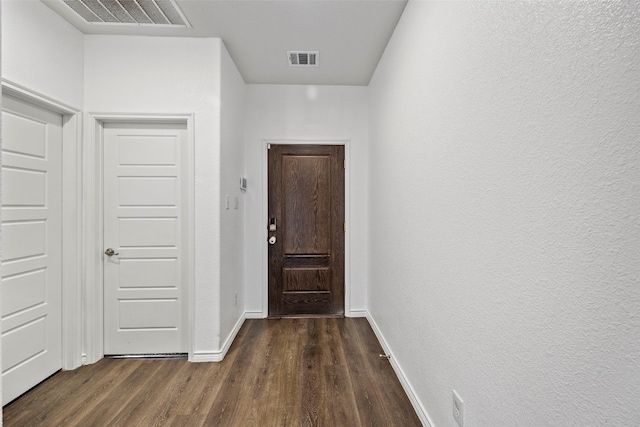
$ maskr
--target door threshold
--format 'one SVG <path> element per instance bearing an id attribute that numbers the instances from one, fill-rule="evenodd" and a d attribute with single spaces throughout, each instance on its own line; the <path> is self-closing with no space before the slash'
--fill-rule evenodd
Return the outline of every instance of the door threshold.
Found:
<path id="1" fill-rule="evenodd" d="M 289 315 L 268 315 L 267 318 L 271 320 L 278 319 L 298 319 L 302 318 L 306 319 L 311 318 L 345 318 L 344 314 L 291 314 Z"/>
<path id="2" fill-rule="evenodd" d="M 157 360 L 187 360 L 189 356 L 185 353 L 168 353 L 166 354 L 135 354 L 113 355 L 106 355 L 103 357 L 110 359 L 134 359 Z"/>

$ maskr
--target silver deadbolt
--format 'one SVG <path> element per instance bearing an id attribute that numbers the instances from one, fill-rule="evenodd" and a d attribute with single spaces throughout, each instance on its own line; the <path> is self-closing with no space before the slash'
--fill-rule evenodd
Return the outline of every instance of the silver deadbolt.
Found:
<path id="1" fill-rule="evenodd" d="M 276 238 L 275 236 L 271 236 L 268 240 L 268 241 L 270 245 L 274 245 L 276 242 Z"/>
<path id="2" fill-rule="evenodd" d="M 106 255 L 111 257 L 112 256 L 116 255 L 116 256 L 120 254 L 118 253 L 117 253 L 111 248 L 107 248 L 105 252 Z"/>

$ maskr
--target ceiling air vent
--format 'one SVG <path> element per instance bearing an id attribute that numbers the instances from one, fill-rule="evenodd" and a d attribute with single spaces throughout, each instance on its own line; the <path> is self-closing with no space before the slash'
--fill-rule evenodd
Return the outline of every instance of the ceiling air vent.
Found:
<path id="1" fill-rule="evenodd" d="M 93 24 L 113 24 L 190 27 L 186 19 L 176 4 L 174 0 L 62 0 L 65 4 L 86 21 Z"/>
<path id="2" fill-rule="evenodd" d="M 290 66 L 317 66 L 319 53 L 318 51 L 309 51 L 305 52 L 295 51 L 288 51 L 287 54 Z"/>

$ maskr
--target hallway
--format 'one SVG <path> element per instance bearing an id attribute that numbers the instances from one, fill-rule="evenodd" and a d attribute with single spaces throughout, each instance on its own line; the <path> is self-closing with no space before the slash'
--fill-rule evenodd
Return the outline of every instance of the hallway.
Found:
<path id="1" fill-rule="evenodd" d="M 82 3 L 117 5 L 118 1 L 0 0 L 2 96 L 18 98 L 62 116 L 62 184 L 49 186 L 42 139 L 21 143 L 22 114 L 2 122 L 1 145 L 6 154 L 1 198 L 2 305 L 2 389 L 8 425 L 217 425 L 412 425 L 401 418 L 415 412 L 423 426 L 509 427 L 513 426 L 558 427 L 638 426 L 640 411 L 640 72 L 640 2 L 367 0 L 233 1 L 169 0 L 180 8 L 192 28 L 80 23 L 57 10 Z M 269 245 L 271 222 L 281 232 L 282 219 L 269 215 L 269 145 L 344 145 L 344 220 L 332 221 L 344 234 L 344 320 L 253 321 L 269 317 Z M 195 363 L 100 360 L 112 350 L 105 335 L 105 284 L 121 278 L 128 283 L 126 308 L 143 326 L 164 332 L 169 319 L 188 319 L 178 347 L 139 351 L 185 353 Z M 186 152 L 167 150 L 155 161 L 137 154 L 118 160 L 124 172 L 105 182 L 105 134 L 111 124 L 120 123 L 186 123 Z M 133 216 L 105 216 L 105 195 L 121 187 L 129 192 L 115 213 L 157 216 L 144 231 Z M 55 366 L 38 376 L 22 362 L 50 353 L 44 339 L 55 341 Z M 162 291 L 159 300 L 175 310 L 136 310 L 141 301 L 143 287 Z M 177 160 L 168 153 L 181 154 L 188 189 L 163 173 Z M 160 252 L 185 250 L 161 269 L 142 267 Z M 61 193 L 62 210 L 45 208 L 44 191 Z M 297 53 L 317 53 L 315 65 L 291 64 Z M 10 401 L 60 369 L 65 369 L 23 399 Z M 391 362 L 378 359 L 379 347 L 362 317 L 368 320 Z M 63 258 L 55 263 L 56 277 L 42 265 L 49 253 Z M 10 378 L 35 378 L 14 394 Z M 179 305 L 169 293 L 179 283 L 186 291 Z M 56 298 L 55 315 L 45 315 L 45 297 Z M 136 188 L 129 185 L 146 169 L 155 171 Z M 175 220 L 178 200 L 188 224 Z M 120 236 L 133 237 L 132 229 L 145 239 L 120 242 Z M 368 55 L 352 41 L 378 48 Z M 42 234 L 62 226 L 62 238 Z M 42 135 L 39 121 L 26 134 Z M 45 210 L 60 219 L 43 223 Z M 51 334 L 42 327 L 48 321 L 57 327 Z M 156 277 L 138 281 L 144 270 Z M 121 326 L 136 329 L 124 316 Z M 360 69 L 358 81 L 346 74 Z M 61 290 L 44 290 L 55 282 Z"/>
<path id="2" fill-rule="evenodd" d="M 421 425 L 388 361 L 380 359 L 381 348 L 365 318 L 305 318 L 272 320 L 258 319 L 246 321 L 225 359 L 219 363 L 190 363 L 184 360 L 162 360 L 103 359 L 94 365 L 87 365 L 73 371 L 61 371 L 4 408 L 4 426 L 42 426 L 100 426 L 115 425 L 138 426 L 166 425 L 187 426 L 415 426 Z"/>

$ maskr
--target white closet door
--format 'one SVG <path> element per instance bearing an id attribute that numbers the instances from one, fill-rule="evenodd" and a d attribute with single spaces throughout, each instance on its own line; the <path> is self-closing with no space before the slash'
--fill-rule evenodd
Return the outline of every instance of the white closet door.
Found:
<path id="1" fill-rule="evenodd" d="M 61 243 L 61 199 L 62 117 L 58 114 L 13 98 L 4 96 L 3 100 L 2 123 L 2 251 L 1 285 L 2 393 L 3 405 L 9 402 L 61 368 Z"/>
<path id="2" fill-rule="evenodd" d="M 106 124 L 104 132 L 104 250 L 112 249 L 115 255 L 104 255 L 104 298 L 104 354 L 146 354 L 187 352 L 184 313 L 186 284 L 182 281 L 183 251 L 183 228 L 182 198 L 186 193 L 183 188 L 185 167 L 181 163 L 185 160 L 182 151 L 186 143 L 186 127 L 181 125 Z"/>

